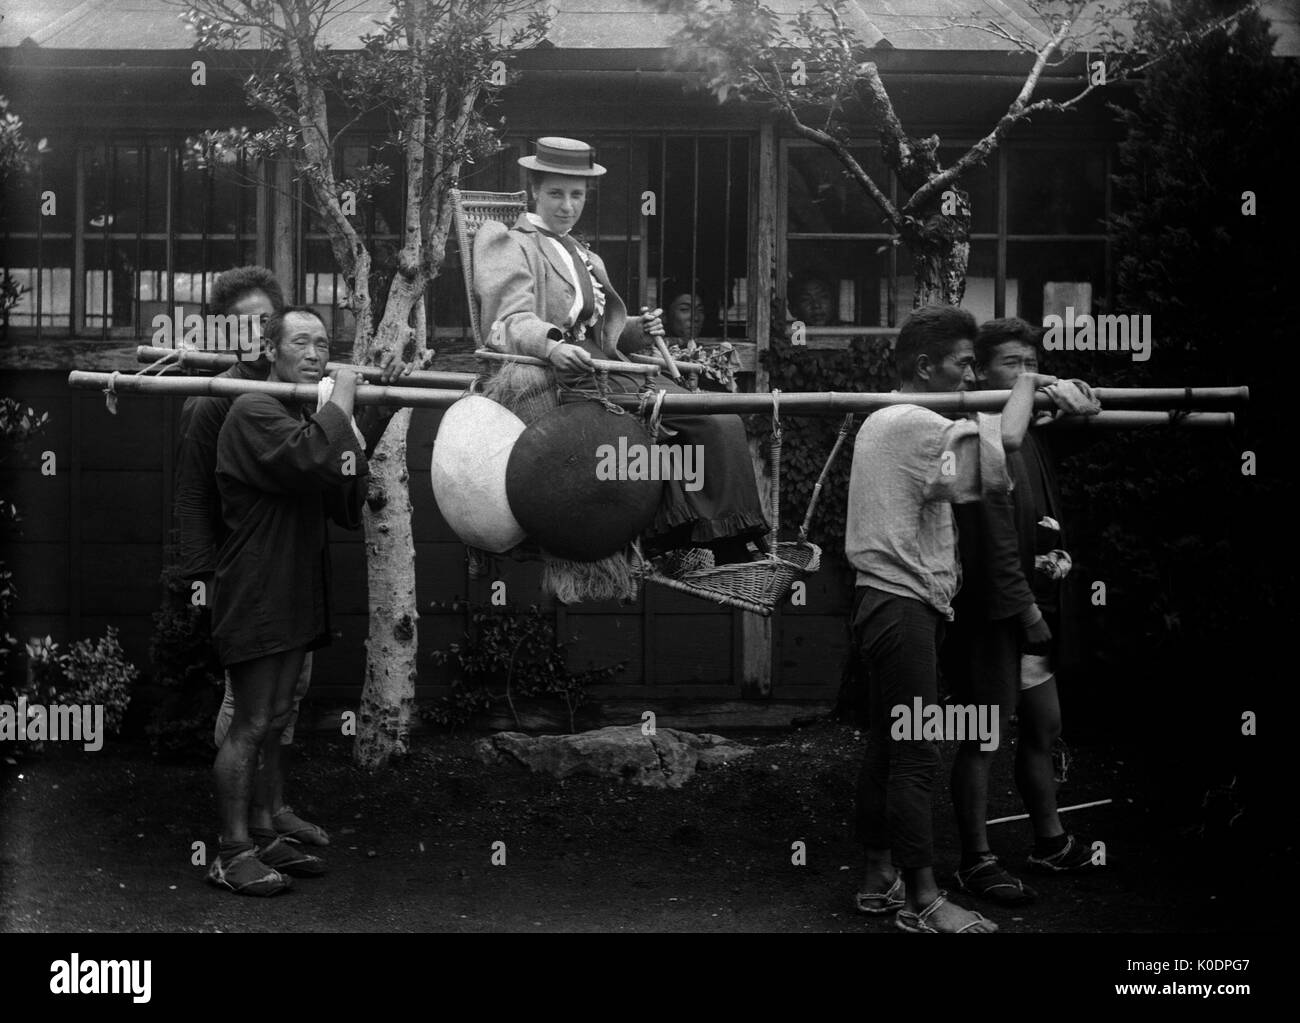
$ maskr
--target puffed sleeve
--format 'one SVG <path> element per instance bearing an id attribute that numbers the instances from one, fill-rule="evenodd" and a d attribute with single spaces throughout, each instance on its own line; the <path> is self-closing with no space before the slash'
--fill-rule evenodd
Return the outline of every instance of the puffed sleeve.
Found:
<path id="1" fill-rule="evenodd" d="M 482 328 L 489 338 L 499 322 L 505 349 L 511 352 L 546 359 L 560 341 L 547 335 L 560 329 L 538 316 L 537 284 L 520 236 L 498 222 L 490 221 L 480 228 L 474 241 L 474 289 L 480 303 Z"/>

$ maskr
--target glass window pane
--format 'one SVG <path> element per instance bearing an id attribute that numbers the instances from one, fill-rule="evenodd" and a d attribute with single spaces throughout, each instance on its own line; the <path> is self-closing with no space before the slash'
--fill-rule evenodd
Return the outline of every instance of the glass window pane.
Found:
<path id="1" fill-rule="evenodd" d="M 654 217 L 642 215 L 642 196 L 645 191 L 658 188 L 659 140 L 634 136 L 629 142 L 631 151 L 630 178 L 625 153 L 619 153 L 619 159 L 625 161 L 618 178 L 626 192 L 625 226 L 615 229 L 629 232 L 623 247 L 623 262 L 626 267 L 625 278 L 613 280 L 630 306 L 657 302 L 658 248 L 652 260 L 650 246 L 658 244 L 659 232 L 658 206 Z M 611 251 L 611 245 L 606 241 L 602 256 Z M 642 268 L 643 256 L 646 269 L 643 280 Z"/>
<path id="2" fill-rule="evenodd" d="M 1008 231 L 1013 234 L 1102 234 L 1105 203 L 1105 152 L 1098 149 L 1069 148 L 1065 149 L 1011 149 L 1004 154 L 1008 162 Z"/>
<path id="3" fill-rule="evenodd" d="M 138 147 L 121 144 L 102 144 L 86 149 L 86 224 L 82 225 L 88 237 L 95 235 L 116 234 L 133 238 L 139 222 L 140 151 Z M 44 229 L 49 229 L 48 219 Z"/>
<path id="4" fill-rule="evenodd" d="M 162 314 L 172 315 L 168 291 L 166 259 L 166 242 L 161 240 L 148 240 L 141 245 L 140 267 L 137 272 L 137 282 L 140 308 L 139 321 L 141 333 L 153 334 L 152 324 L 155 316 Z"/>
<path id="5" fill-rule="evenodd" d="M 749 140 L 745 138 L 734 138 L 729 141 L 730 155 L 730 197 L 725 233 L 729 240 L 724 264 L 712 267 L 713 277 L 707 282 L 721 293 L 718 305 L 719 332 L 720 336 L 741 338 L 745 336 L 748 311 L 749 146 Z"/>
<path id="6" fill-rule="evenodd" d="M 101 235 L 111 227 L 113 218 L 111 209 L 108 146 L 96 145 L 87 149 L 84 161 L 85 222 L 82 226 L 88 235 L 97 233 Z"/>
<path id="7" fill-rule="evenodd" d="M 1008 244 L 1006 309 L 1009 316 L 1019 316 L 1033 324 L 1041 324 L 1046 313 L 1063 314 L 1066 306 L 1073 306 L 1076 315 L 1086 313 L 1093 315 L 1108 308 L 1105 274 L 1105 243 L 1053 242 L 1013 242 Z"/>
<path id="8" fill-rule="evenodd" d="M 26 289 L 8 316 L 8 324 L 15 327 L 35 327 L 38 323 L 43 327 L 65 327 L 70 321 L 72 270 L 72 246 L 69 240 L 45 238 L 41 244 L 38 261 L 37 243 L 34 239 L 10 240 L 4 247 L 4 274 Z"/>
<path id="9" fill-rule="evenodd" d="M 876 205 L 852 178 L 834 154 L 819 146 L 791 146 L 788 150 L 788 232 L 793 233 L 888 233 L 889 229 Z M 885 194 L 889 195 L 890 176 L 877 147 L 861 147 L 852 149 L 854 157 Z"/>
<path id="10" fill-rule="evenodd" d="M 255 231 L 256 203 L 256 187 L 247 170 L 243 158 L 235 158 L 214 168 L 212 175 L 212 204 L 209 228 L 211 233 L 233 235 L 239 232 Z"/>
<path id="11" fill-rule="evenodd" d="M 178 184 L 175 228 L 178 233 L 197 235 L 203 233 L 205 225 L 205 214 L 209 175 L 206 171 L 187 161 L 183 161 L 177 172 Z"/>
<path id="12" fill-rule="evenodd" d="M 887 240 L 841 241 L 809 241 L 791 240 L 789 244 L 787 298 L 791 318 L 801 320 L 810 328 L 850 325 L 887 326 L 889 303 L 889 256 L 891 243 Z"/>
<path id="13" fill-rule="evenodd" d="M 301 298 L 302 304 L 332 306 L 346 293 L 344 283 L 336 272 L 332 251 L 327 241 L 310 241 L 304 245 L 304 288 Z"/>
<path id="14" fill-rule="evenodd" d="M 202 312 L 206 299 L 217 273 L 229 267 L 212 263 L 205 255 L 203 242 L 198 239 L 176 241 L 175 250 L 175 264 L 173 268 L 174 300 L 176 304 L 186 306 L 185 312 Z M 208 242 L 208 252 L 212 249 L 214 243 Z"/>
<path id="15" fill-rule="evenodd" d="M 646 233 L 647 275 L 642 302 L 662 306 L 673 299 L 667 289 L 684 295 L 692 290 L 700 298 L 707 315 L 702 336 L 721 336 L 724 306 L 730 304 L 730 323 L 743 321 L 744 287 L 736 282 L 746 280 L 748 251 L 748 141 L 717 136 L 697 138 L 689 136 L 668 137 L 666 150 L 659 139 L 649 139 L 644 149 L 647 167 L 644 187 L 654 192 L 657 201 L 655 217 L 638 217 Z M 639 215 L 642 181 L 631 182 L 629 201 Z M 667 153 L 667 176 L 661 184 L 661 153 Z M 639 143 L 633 148 L 638 164 L 642 148 Z M 736 309 L 735 294 L 741 294 L 741 312 Z M 635 246 L 629 247 L 632 259 L 640 256 Z M 741 331 L 733 326 L 727 332 L 734 336 Z M 629 275 L 638 272 L 636 267 L 628 265 Z"/>
<path id="16" fill-rule="evenodd" d="M 169 148 L 164 145 L 149 145 L 146 150 L 145 183 L 145 217 L 144 230 L 148 233 L 164 233 L 166 228 Z"/>
<path id="17" fill-rule="evenodd" d="M 133 241 L 139 222 L 140 188 L 142 182 L 141 167 L 141 148 L 135 145 L 117 144 L 112 147 L 111 174 L 112 178 L 110 195 L 112 219 L 109 228 L 112 233 L 123 237 L 130 236 Z"/>
<path id="18" fill-rule="evenodd" d="M 602 139 L 594 143 L 597 161 L 607 169 L 607 173 L 594 182 L 594 188 L 583 217 L 583 227 L 590 232 L 593 242 L 626 241 L 629 229 L 628 216 L 630 205 L 628 170 L 628 145 L 626 139 Z M 611 280 L 619 290 L 627 286 L 622 276 L 614 277 L 611 271 Z M 602 250 L 602 257 L 614 247 L 607 244 Z M 639 190 L 636 197 L 639 210 Z"/>
<path id="19" fill-rule="evenodd" d="M 43 192 L 52 190 L 55 200 L 55 214 L 42 217 L 42 229 L 46 234 L 55 233 L 72 235 L 76 213 L 76 191 L 74 183 L 76 175 L 76 149 L 72 143 L 66 142 L 60 145 L 56 144 L 53 150 L 43 158 L 41 169 L 41 188 Z"/>
<path id="20" fill-rule="evenodd" d="M 112 237 L 107 240 L 94 236 L 86 238 L 85 301 L 86 327 L 94 329 L 128 327 L 133 326 L 136 286 L 135 257 L 135 241 Z"/>
<path id="21" fill-rule="evenodd" d="M 662 232 L 662 249 L 657 238 L 652 238 L 650 252 L 652 266 L 662 265 L 664 276 L 686 276 L 690 274 L 693 260 L 692 247 L 695 208 L 695 152 L 692 138 L 676 136 L 667 138 L 662 148 L 665 158 L 662 170 L 664 176 L 657 191 L 659 226 Z"/>
<path id="22" fill-rule="evenodd" d="M 463 164 L 460 187 L 465 190 L 503 191 L 507 192 L 518 191 L 524 188 L 523 170 L 516 162 L 520 154 L 518 143 L 511 140 L 497 153 L 481 158 L 474 164 Z"/>

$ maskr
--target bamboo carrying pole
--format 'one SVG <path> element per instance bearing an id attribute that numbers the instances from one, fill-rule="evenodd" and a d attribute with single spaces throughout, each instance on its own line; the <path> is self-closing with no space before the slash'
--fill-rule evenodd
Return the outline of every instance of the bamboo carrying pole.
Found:
<path id="1" fill-rule="evenodd" d="M 69 373 L 69 385 L 76 389 L 102 390 L 108 393 L 139 393 L 186 396 L 218 396 L 234 398 L 246 393 L 266 393 L 281 399 L 314 404 L 317 399 L 317 385 L 313 383 L 297 384 L 216 377 L 179 376 L 148 376 L 80 371 Z M 356 390 L 355 405 L 385 405 L 411 407 L 446 408 L 465 395 L 465 391 L 427 387 L 378 386 L 362 384 Z"/>
<path id="2" fill-rule="evenodd" d="M 905 392 L 876 393 L 826 392 L 781 393 L 781 410 L 790 414 L 841 415 L 848 413 L 866 414 L 892 405 L 907 404 L 919 405 L 941 413 L 1000 412 L 1011 394 L 1008 390 L 939 393 Z M 1222 388 L 1098 388 L 1094 392 L 1106 410 L 1228 409 L 1243 406 L 1249 399 L 1248 387 L 1226 387 Z M 662 413 L 703 413 L 726 414 L 771 413 L 772 397 L 765 393 L 710 393 L 666 394 L 662 404 Z M 1050 410 L 1057 408 L 1049 395 L 1040 392 L 1035 399 L 1035 409 Z M 633 396 L 611 395 L 610 400 L 627 407 L 637 407 L 640 401 Z"/>
<path id="3" fill-rule="evenodd" d="M 941 412 L 1000 411 L 1009 396 L 1008 390 L 933 393 L 821 392 L 783 393 L 782 404 L 790 412 L 820 415 L 865 414 L 893 404 L 915 404 Z M 1245 405 L 1249 399 L 1248 387 L 1186 387 L 1182 388 L 1097 388 L 1093 390 L 1107 412 L 1180 409 L 1228 409 Z M 662 408 L 664 412 L 736 414 L 769 412 L 772 398 L 765 393 L 709 393 L 665 394 Z M 399 390 L 424 387 L 457 389 L 470 387 L 476 374 L 432 371 L 414 371 L 400 379 Z M 234 354 L 183 351 L 175 364 L 183 368 L 225 370 L 238 361 Z M 640 355 L 644 363 L 624 363 L 607 360 L 593 360 L 597 369 L 613 369 L 650 377 L 663 365 L 659 360 Z M 474 354 L 486 360 L 546 366 L 543 359 L 480 350 Z M 380 369 L 330 361 L 327 373 L 350 368 L 360 373 L 367 382 L 379 380 Z M 138 346 L 137 360 L 153 363 L 177 350 L 159 347 Z M 639 407 L 639 398 L 611 394 L 610 400 L 630 408 Z M 1049 397 L 1040 393 L 1035 400 L 1035 408 L 1049 411 L 1055 407 Z M 677 367 L 692 371 L 704 368 L 696 364 L 677 362 Z M 1125 425 L 1142 426 L 1158 422 L 1135 419 Z M 174 390 L 160 393 L 192 394 L 216 392 Z M 1117 426 L 1124 420 L 1105 418 L 1100 423 Z M 1070 421 L 1085 422 L 1096 417 L 1069 417 Z M 1219 426 L 1224 421 L 1206 420 Z"/>
<path id="4" fill-rule="evenodd" d="M 141 345 L 137 347 L 137 361 L 144 363 L 155 363 L 170 355 L 177 356 L 160 368 L 185 370 L 196 369 L 220 372 L 230 368 L 240 361 L 237 355 L 226 353 L 206 352 Z M 466 388 L 476 379 L 475 374 L 438 371 L 424 371 L 416 370 L 400 378 L 400 386 L 407 387 Z M 360 373 L 368 383 L 380 380 L 381 371 L 378 367 L 370 366 L 357 367 L 347 363 L 329 362 L 326 366 L 326 373 L 350 368 Z"/>
<path id="5" fill-rule="evenodd" d="M 1098 392 L 1104 402 L 1113 406 L 1135 405 L 1152 411 L 1112 409 L 1093 417 L 1065 416 L 1053 423 L 1051 428 L 1131 428 L 1160 425 L 1224 428 L 1236 424 L 1233 413 L 1167 411 L 1169 406 L 1241 404 L 1248 400 L 1248 389 L 1241 388 L 1103 389 Z M 69 387 L 110 392 L 238 397 L 242 393 L 268 393 L 286 400 L 315 402 L 316 384 L 294 384 L 215 377 L 153 376 L 75 371 L 68 377 Z M 948 393 L 841 394 L 836 392 L 782 393 L 782 412 L 797 414 L 825 414 L 866 413 L 898 403 L 915 404 L 941 412 L 998 411 L 1006 401 L 1008 391 Z M 761 413 L 772 411 L 772 397 L 766 394 L 664 394 L 661 411 L 721 414 L 746 412 Z M 465 394 L 465 389 L 361 385 L 357 389 L 355 401 L 357 405 L 390 405 L 446 409 Z M 634 411 L 643 404 L 639 395 L 611 394 L 606 400 Z M 1038 395 L 1035 407 L 1050 409 L 1054 407 L 1048 395 Z"/>
<path id="6" fill-rule="evenodd" d="M 153 364 L 169 360 L 159 367 L 165 371 L 173 369 L 194 369 L 218 372 L 231 368 L 241 359 L 233 353 L 212 352 L 141 345 L 137 347 L 137 362 Z M 403 386 L 468 387 L 475 378 L 475 374 L 416 370 L 402 378 Z M 330 362 L 325 369 L 330 372 L 350 367 L 359 371 L 368 382 L 380 379 L 381 371 L 375 366 L 356 367 L 346 363 Z M 663 368 L 665 364 L 662 359 L 645 355 L 632 355 L 635 364 L 630 371 L 648 375 L 645 366 Z M 706 369 L 702 364 L 673 361 L 679 371 L 701 373 Z M 605 360 L 595 360 L 598 368 L 627 368 L 628 364 Z M 512 360 L 537 365 L 545 365 L 544 361 L 515 355 Z"/>

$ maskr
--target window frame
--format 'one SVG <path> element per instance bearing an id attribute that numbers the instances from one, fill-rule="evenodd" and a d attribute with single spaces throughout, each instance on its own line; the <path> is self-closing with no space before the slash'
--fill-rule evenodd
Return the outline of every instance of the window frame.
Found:
<path id="1" fill-rule="evenodd" d="M 1104 159 L 1104 219 L 1108 221 L 1111 213 L 1116 140 L 1090 136 L 1083 139 L 1028 139 L 1002 143 L 990 157 L 995 175 L 995 231 L 971 232 L 971 243 L 995 243 L 994 316 L 1006 316 L 1007 255 L 1009 242 L 1045 243 L 1077 241 L 1104 245 L 1104 280 L 1100 282 L 1108 299 L 1113 295 L 1113 255 L 1109 237 L 1103 225 L 1096 233 L 1040 234 L 1008 233 L 1008 170 L 1012 153 L 1037 150 L 1102 152 Z M 900 243 L 896 232 L 789 232 L 790 152 L 795 149 L 820 148 L 817 143 L 788 135 L 779 138 L 777 177 L 777 255 L 776 278 L 782 288 L 789 279 L 789 248 L 791 241 L 890 242 L 888 293 L 891 297 L 886 326 L 862 326 L 806 327 L 808 347 L 845 349 L 853 337 L 893 336 L 910 307 L 898 294 Z M 854 135 L 848 143 L 851 148 L 880 151 L 879 141 Z M 943 140 L 943 148 L 970 148 L 978 139 L 959 135 Z M 892 203 L 899 202 L 897 176 L 890 170 L 887 187 L 881 187 Z M 788 314 L 788 298 L 782 294 L 782 304 Z"/>
<path id="2" fill-rule="evenodd" d="M 180 244 L 198 241 L 204 265 L 212 242 L 233 244 L 239 253 L 251 241 L 256 262 L 266 262 L 267 232 L 265 193 L 268 186 L 265 161 L 240 161 L 251 180 L 240 187 L 252 192 L 254 227 L 251 233 L 243 229 L 247 211 L 243 201 L 236 207 L 234 233 L 211 231 L 215 201 L 215 171 L 204 169 L 203 228 L 198 232 L 177 232 L 179 190 L 185 150 L 185 136 L 172 132 L 146 130 L 138 131 L 112 131 L 86 139 L 69 134 L 66 142 L 72 153 L 74 213 L 71 230 L 53 236 L 71 245 L 71 283 L 66 324 L 61 326 L 62 315 L 44 312 L 40 283 L 45 266 L 42 258 L 45 243 L 52 236 L 44 228 L 44 218 L 38 216 L 36 231 L 5 232 L 5 240 L 36 240 L 36 276 L 38 284 L 34 325 L 7 324 L 10 340 L 44 342 L 47 334 L 58 339 L 113 341 L 149 338 L 152 327 L 143 321 L 139 270 L 145 242 L 164 243 L 165 306 L 170 311 L 176 304 L 177 255 Z M 118 150 L 137 149 L 136 224 L 135 232 L 114 232 L 106 219 L 102 231 L 88 224 L 89 164 L 97 149 L 105 154 L 105 193 L 110 207 L 116 205 L 114 193 Z M 136 269 L 131 324 L 109 326 L 106 312 L 111 299 L 106 275 L 99 311 L 90 310 L 90 273 L 110 273 L 112 268 L 90 266 L 86 246 L 96 241 L 104 246 L 105 256 L 114 239 L 123 240 L 134 255 Z M 145 149 L 159 149 L 165 153 L 164 224 L 163 231 L 145 231 L 149 163 Z M 202 270 L 201 303 L 206 304 L 211 269 Z M 44 188 L 45 167 L 43 159 L 37 163 L 37 197 Z M 53 325 L 42 323 L 46 315 L 55 317 Z"/>

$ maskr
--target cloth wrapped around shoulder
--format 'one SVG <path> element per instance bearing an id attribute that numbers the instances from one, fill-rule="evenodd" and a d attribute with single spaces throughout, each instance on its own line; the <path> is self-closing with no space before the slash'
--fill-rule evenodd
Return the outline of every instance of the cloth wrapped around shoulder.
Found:
<path id="1" fill-rule="evenodd" d="M 335 378 L 326 376 L 320 379 L 318 383 L 318 392 L 316 409 L 318 413 L 330 401 L 335 384 Z M 367 448 L 367 442 L 354 418 L 349 421 L 355 436 L 363 451 Z"/>

